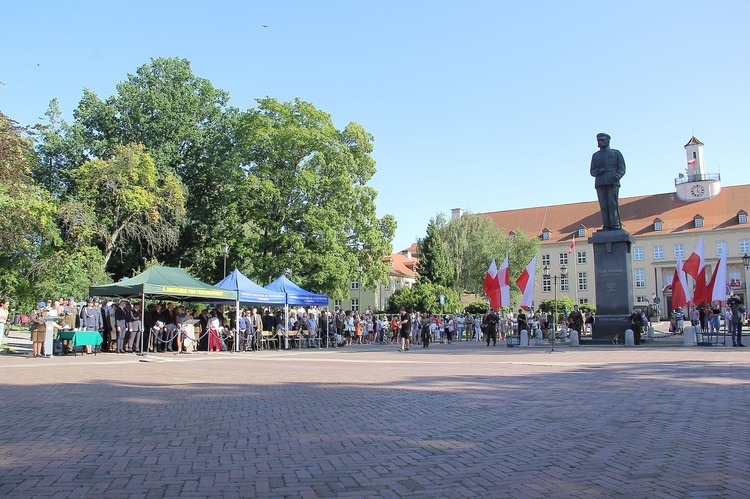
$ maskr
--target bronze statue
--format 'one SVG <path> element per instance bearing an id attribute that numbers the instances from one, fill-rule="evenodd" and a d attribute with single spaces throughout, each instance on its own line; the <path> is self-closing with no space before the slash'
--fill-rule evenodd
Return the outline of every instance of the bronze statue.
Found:
<path id="1" fill-rule="evenodd" d="M 626 169 L 623 155 L 618 151 L 609 147 L 611 137 L 605 133 L 600 133 L 596 136 L 599 149 L 592 157 L 590 171 L 591 176 L 595 177 L 595 186 L 602 215 L 604 230 L 614 230 L 621 229 L 621 224 L 619 212 L 619 195 L 620 179 L 624 176 Z"/>

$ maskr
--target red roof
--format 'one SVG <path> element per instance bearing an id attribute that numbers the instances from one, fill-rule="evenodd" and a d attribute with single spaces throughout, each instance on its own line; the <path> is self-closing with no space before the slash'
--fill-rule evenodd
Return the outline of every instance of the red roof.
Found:
<path id="1" fill-rule="evenodd" d="M 723 187 L 715 198 L 694 202 L 685 202 L 678 199 L 675 193 L 668 193 L 624 198 L 620 198 L 620 211 L 623 228 L 635 236 L 644 236 L 677 233 L 699 233 L 707 230 L 724 229 L 747 229 L 748 225 L 739 225 L 737 214 L 750 207 L 750 184 L 744 185 Z M 483 213 L 477 215 L 490 217 L 496 227 L 504 229 L 506 233 L 519 229 L 524 230 L 529 237 L 540 236 L 545 228 L 549 230 L 549 242 L 558 242 L 569 239 L 576 234 L 581 224 L 589 229 L 587 236 L 602 226 L 602 221 L 598 201 Z M 696 228 L 694 221 L 695 216 L 704 216 L 703 228 Z M 654 231 L 654 222 L 657 218 L 662 221 L 662 231 Z"/>

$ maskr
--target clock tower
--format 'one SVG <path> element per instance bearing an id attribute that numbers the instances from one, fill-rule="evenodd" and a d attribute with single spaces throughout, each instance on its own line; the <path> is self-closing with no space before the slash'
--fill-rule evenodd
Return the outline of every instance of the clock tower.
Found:
<path id="1" fill-rule="evenodd" d="M 687 166 L 685 174 L 680 173 L 678 177 L 675 181 L 676 193 L 679 199 L 686 202 L 700 201 L 713 198 L 721 191 L 720 174 L 716 173 L 705 173 L 703 144 L 693 135 L 690 140 L 685 146 Z"/>

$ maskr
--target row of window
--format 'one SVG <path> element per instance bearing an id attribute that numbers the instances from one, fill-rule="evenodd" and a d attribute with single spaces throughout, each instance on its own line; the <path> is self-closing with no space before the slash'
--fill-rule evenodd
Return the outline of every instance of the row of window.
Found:
<path id="1" fill-rule="evenodd" d="M 750 254 L 750 239 L 739 240 L 738 247 L 739 255 Z M 641 261 L 645 260 L 645 254 L 644 247 L 640 246 L 634 246 L 632 250 L 633 252 L 633 260 L 637 261 Z M 657 245 L 653 247 L 653 260 L 659 260 L 665 259 L 665 251 L 663 245 Z M 674 259 L 686 257 L 684 244 L 673 244 Z M 729 254 L 727 241 L 718 241 L 716 244 L 716 257 L 722 253 Z M 576 264 L 587 264 L 587 256 L 586 251 L 576 251 Z M 558 253 L 558 265 L 569 265 L 569 253 Z M 548 253 L 541 256 L 541 262 L 542 266 L 551 266 L 551 257 Z"/>
<path id="2" fill-rule="evenodd" d="M 750 253 L 750 239 L 739 240 L 738 248 L 740 256 L 749 253 Z M 653 258 L 656 260 L 660 260 L 665 258 L 664 245 L 658 245 L 653 247 Z M 633 249 L 633 259 L 637 261 L 641 261 L 645 259 L 644 247 L 635 246 Z M 685 248 L 684 244 L 674 244 L 673 247 L 675 259 L 680 258 L 685 258 Z M 718 241 L 716 244 L 716 254 L 718 257 L 721 253 L 728 254 L 728 245 L 726 241 Z"/>
<path id="3" fill-rule="evenodd" d="M 638 268 L 634 270 L 634 284 L 636 289 L 641 289 L 646 288 L 646 269 L 642 268 Z M 588 291 L 588 278 L 586 272 L 579 272 L 577 275 L 577 287 L 578 291 Z M 553 291 L 553 276 L 542 275 L 542 292 L 549 293 Z M 561 292 L 570 292 L 570 283 L 568 275 L 558 277 Z M 741 272 L 729 272 L 729 282 L 741 282 Z"/>

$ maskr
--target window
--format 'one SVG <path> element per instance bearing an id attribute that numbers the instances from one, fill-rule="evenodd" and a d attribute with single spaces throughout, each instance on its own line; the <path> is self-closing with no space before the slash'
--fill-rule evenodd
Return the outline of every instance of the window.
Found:
<path id="1" fill-rule="evenodd" d="M 352 311 L 357 310 L 358 312 L 359 308 L 359 303 L 358 299 L 352 299 L 351 302 L 351 309 Z"/>
<path id="2" fill-rule="evenodd" d="M 547 275 L 543 275 L 542 278 L 542 291 L 546 293 L 548 293 L 552 291 L 551 280 L 552 282 L 551 276 Z"/>
<path id="3" fill-rule="evenodd" d="M 544 229 L 542 235 L 542 240 L 546 240 L 545 241 L 549 240 L 550 236 L 550 233 L 548 229 Z"/>
<path id="4" fill-rule="evenodd" d="M 354 290 L 358 290 L 359 288 L 359 282 L 357 281 L 352 281 L 350 284 L 350 289 Z"/>
<path id="5" fill-rule="evenodd" d="M 726 254 L 728 253 L 728 246 L 726 241 L 718 241 L 716 246 L 717 250 L 717 255 Z"/>
<path id="6" fill-rule="evenodd" d="M 750 253 L 750 240 L 745 239 L 747 240 L 740 240 L 739 243 L 739 252 L 742 256 L 743 255 L 747 253 Z"/>
<path id="7" fill-rule="evenodd" d="M 747 214 L 742 212 L 738 214 L 738 223 L 741 224 L 747 224 Z"/>
<path id="8" fill-rule="evenodd" d="M 585 237 L 586 233 L 586 229 L 584 228 L 579 228 L 577 233 L 577 237 L 581 238 Z"/>
<path id="9" fill-rule="evenodd" d="M 391 286 L 391 282 L 389 278 L 388 280 L 384 287 L 385 291 L 390 291 Z"/>
<path id="10" fill-rule="evenodd" d="M 577 254 L 577 263 L 580 264 L 586 264 L 587 259 L 586 255 L 586 251 L 578 251 Z"/>
<path id="11" fill-rule="evenodd" d="M 579 305 L 587 304 L 589 303 L 588 298 L 579 298 Z"/>
<path id="12" fill-rule="evenodd" d="M 674 247 L 674 257 L 677 258 L 683 258 L 684 256 L 684 244 L 675 244 Z"/>
<path id="13" fill-rule="evenodd" d="M 635 269 L 635 287 L 638 288 L 645 288 L 646 286 L 645 275 L 645 269 L 641 268 L 637 269 Z"/>
<path id="14" fill-rule="evenodd" d="M 560 291 L 563 292 L 569 292 L 569 275 L 565 275 L 560 277 Z"/>
<path id="15" fill-rule="evenodd" d="M 637 246 L 633 247 L 633 259 L 637 261 L 640 261 L 644 260 L 644 248 L 642 247 Z"/>
<path id="16" fill-rule="evenodd" d="M 342 306 L 342 300 L 340 299 L 334 299 L 333 302 L 334 309 L 343 307 Z"/>
<path id="17" fill-rule="evenodd" d="M 587 282 L 587 273 L 585 272 L 579 272 L 577 277 L 578 283 L 577 283 L 579 292 L 580 291 L 585 291 L 588 289 Z"/>
<path id="18" fill-rule="evenodd" d="M 549 267 L 551 263 L 550 255 L 548 254 L 543 254 L 545 255 L 541 255 L 541 260 L 542 266 L 547 266 Z"/>
<path id="19" fill-rule="evenodd" d="M 512 242 L 514 242 L 516 237 L 514 230 L 509 233 L 509 240 Z"/>
<path id="20" fill-rule="evenodd" d="M 662 221 L 658 220 L 657 220 L 655 221 L 654 222 L 654 230 L 657 231 L 662 231 Z"/>
<path id="21" fill-rule="evenodd" d="M 648 304 L 649 302 L 648 298 L 644 296 L 637 296 L 635 301 L 636 301 L 637 304 Z"/>
<path id="22" fill-rule="evenodd" d="M 568 265 L 568 253 L 560 253 L 559 256 L 559 265 Z"/>
<path id="23" fill-rule="evenodd" d="M 654 259 L 657 260 L 664 259 L 664 247 L 660 245 L 658 246 L 654 246 L 653 250 L 654 252 Z"/>
<path id="24" fill-rule="evenodd" d="M 734 272 L 729 272 L 729 279 L 728 284 L 730 288 L 738 288 L 742 287 L 741 278 L 741 273 L 738 271 L 732 271 Z"/>
<path id="25" fill-rule="evenodd" d="M 696 228 L 702 228 L 703 226 L 703 218 L 696 217 L 694 220 L 694 224 Z"/>

